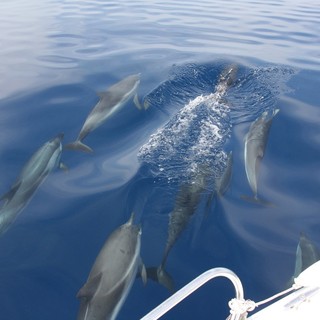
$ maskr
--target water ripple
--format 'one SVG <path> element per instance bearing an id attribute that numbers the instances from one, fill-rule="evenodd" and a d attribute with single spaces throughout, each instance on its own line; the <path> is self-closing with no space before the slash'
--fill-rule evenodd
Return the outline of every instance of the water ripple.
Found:
<path id="1" fill-rule="evenodd" d="M 6 80 L 0 80 L 1 94 L 6 95 L 13 91 L 13 85 L 4 86 L 4 81 L 15 84 L 17 90 L 29 87 L 34 82 L 43 83 L 41 75 L 45 72 L 42 68 L 51 68 L 52 74 L 55 69 L 80 67 L 79 62 L 106 58 L 125 52 L 144 58 L 148 51 L 164 50 L 192 55 L 239 56 L 264 60 L 280 64 L 288 64 L 302 68 L 320 68 L 318 49 L 320 27 L 318 22 L 320 18 L 320 10 L 313 2 L 299 3 L 289 1 L 269 2 L 262 5 L 260 1 L 247 1 L 227 2 L 220 0 L 215 2 L 203 0 L 200 4 L 190 0 L 182 2 L 174 2 L 158 0 L 151 4 L 144 0 L 132 2 L 124 1 L 65 1 L 61 2 L 46 0 L 37 5 L 25 0 L 1 1 L 0 8 L 2 15 L 0 28 L 7 31 L 0 34 L 0 40 L 2 44 L 0 74 L 6 75 Z M 31 81 L 19 81 L 22 75 Z M 55 75 L 49 75 L 46 79 L 55 79 Z M 127 27 L 134 24 L 134 28 Z"/>

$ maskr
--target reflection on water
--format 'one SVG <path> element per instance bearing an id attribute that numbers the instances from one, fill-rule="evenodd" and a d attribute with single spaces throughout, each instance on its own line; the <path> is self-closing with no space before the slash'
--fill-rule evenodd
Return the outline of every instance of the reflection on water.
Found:
<path id="1" fill-rule="evenodd" d="M 141 73 L 141 81 L 137 93 L 147 110 L 137 110 L 131 100 L 84 140 L 94 151 L 91 155 L 64 150 L 61 158 L 69 168 L 68 172 L 53 170 L 9 229 L 0 239 L 0 280 L 1 314 L 4 319 L 75 319 L 79 306 L 76 294 L 87 278 L 90 270 L 104 242 L 111 233 L 128 220 L 131 212 L 135 212 L 135 222 L 142 224 L 141 256 L 146 266 L 159 266 L 170 234 L 170 223 L 182 220 L 164 267 L 172 277 L 177 289 L 206 269 L 218 266 L 230 267 L 241 277 L 248 297 L 258 300 L 284 288 L 297 267 L 296 251 L 300 233 L 304 231 L 315 247 L 319 247 L 318 197 L 319 111 L 319 67 L 318 44 L 320 11 L 315 3 L 242 1 L 167 2 L 160 0 L 149 2 L 49 0 L 42 1 L 6 0 L 0 4 L 2 15 L 0 41 L 2 45 L 0 52 L 0 141 L 1 195 L 6 193 L 34 150 L 59 132 L 64 132 L 66 144 L 74 139 L 89 113 L 99 100 L 97 94 L 131 74 Z M 281 109 L 270 130 L 263 160 L 259 170 L 259 192 L 274 205 L 267 207 L 243 201 L 240 195 L 251 194 L 244 163 L 244 139 L 252 122 L 264 112 Z M 219 319 L 227 316 L 227 301 L 233 293 L 225 285 L 212 284 L 169 313 L 168 319 L 208 318 L 213 314 Z M 145 287 L 141 281 L 135 281 L 117 318 L 122 319 L 138 319 L 171 294 L 165 288 L 150 280 Z M 227 155 L 232 151 L 232 177 L 224 196 L 218 197 L 215 191 L 227 165 Z M 221 74 L 231 64 L 237 66 L 237 76 L 221 90 Z"/>

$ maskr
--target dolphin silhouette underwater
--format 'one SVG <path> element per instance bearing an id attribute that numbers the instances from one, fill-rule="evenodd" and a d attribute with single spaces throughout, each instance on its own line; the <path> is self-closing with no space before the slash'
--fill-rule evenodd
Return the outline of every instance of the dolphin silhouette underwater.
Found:
<path id="1" fill-rule="evenodd" d="M 244 157 L 246 175 L 250 186 L 254 194 L 252 201 L 259 203 L 263 203 L 263 201 L 258 198 L 258 194 L 257 181 L 260 163 L 264 155 L 269 133 L 273 118 L 279 111 L 279 109 L 275 109 L 270 113 L 266 111 L 251 124 L 248 132 L 245 138 Z M 244 199 L 251 200 L 247 196 L 243 196 Z"/>
<path id="2" fill-rule="evenodd" d="M 298 277 L 300 274 L 302 272 L 310 266 L 316 262 L 320 260 L 320 253 L 319 249 L 307 236 L 304 232 L 300 232 L 299 242 L 298 242 L 296 250 L 295 261 L 295 266 L 293 275 L 286 284 L 288 288 L 292 286 L 294 282 L 294 279 Z"/>
<path id="3" fill-rule="evenodd" d="M 102 248 L 95 261 L 88 277 L 87 281 L 76 296 L 80 299 L 80 307 L 77 320 L 114 320 L 119 312 L 132 286 L 137 274 L 139 267 L 140 267 L 141 276 L 144 283 L 146 282 L 146 272 L 140 258 L 141 236 L 141 227 L 133 224 L 134 213 L 132 214 L 129 221 L 119 227 L 111 233 Z"/>
<path id="4" fill-rule="evenodd" d="M 25 165 L 16 181 L 8 192 L 0 198 L 4 201 L 4 204 L 0 210 L 0 234 L 2 234 L 6 231 L 29 201 L 34 193 L 50 172 L 58 165 L 63 166 L 60 161 L 62 146 L 61 142 L 63 138 L 62 132 L 61 134 L 47 142 L 34 153 L 30 159 Z"/>
<path id="5" fill-rule="evenodd" d="M 169 216 L 168 231 L 165 249 L 164 250 L 162 260 L 160 266 L 156 267 L 148 267 L 147 272 L 148 278 L 160 283 L 170 291 L 174 291 L 174 281 L 165 268 L 168 256 L 172 248 L 180 236 L 187 226 L 191 218 L 195 212 L 200 202 L 202 193 L 205 192 L 208 181 L 208 171 L 198 168 L 198 171 L 193 174 L 189 181 L 182 184 L 176 197 L 174 207 Z"/>
<path id="6" fill-rule="evenodd" d="M 319 260 L 320 260 L 320 252 L 313 242 L 311 242 L 309 238 L 302 232 L 301 231 L 299 242 L 297 246 L 296 253 L 295 269 L 294 274 L 294 278 L 298 277 L 300 273 Z"/>
<path id="7" fill-rule="evenodd" d="M 125 105 L 128 100 L 134 96 L 134 102 L 138 109 L 142 109 L 138 99 L 136 91 L 140 83 L 140 74 L 135 74 L 127 77 L 115 84 L 110 87 L 104 92 L 99 93 L 100 100 L 98 102 L 89 114 L 86 119 L 75 141 L 64 146 L 66 149 L 70 149 L 79 150 L 86 152 L 93 152 L 93 150 L 87 145 L 81 141 L 91 132 L 100 126 L 109 118 L 118 111 Z"/>

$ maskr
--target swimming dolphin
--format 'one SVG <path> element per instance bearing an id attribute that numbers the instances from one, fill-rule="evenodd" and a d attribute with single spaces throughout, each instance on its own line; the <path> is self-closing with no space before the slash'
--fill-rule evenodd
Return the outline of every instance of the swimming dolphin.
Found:
<path id="1" fill-rule="evenodd" d="M 115 319 L 121 308 L 129 292 L 136 277 L 139 266 L 141 267 L 141 275 L 144 282 L 146 281 L 146 273 L 144 268 L 141 263 L 140 255 L 141 237 L 141 229 L 138 225 L 133 225 L 133 218 L 133 213 L 128 222 L 122 225 L 114 231 L 109 236 L 96 259 L 88 277 L 87 281 L 76 296 L 80 299 L 80 307 L 77 320 L 111 320 Z"/>
<path id="2" fill-rule="evenodd" d="M 302 232 L 300 232 L 300 236 L 296 251 L 295 267 L 293 276 L 290 278 L 286 285 L 288 288 L 292 286 L 294 282 L 294 279 L 298 277 L 300 274 L 302 272 L 310 266 L 319 260 L 320 260 L 320 252 L 313 242 L 311 242 L 309 238 Z"/>
<path id="3" fill-rule="evenodd" d="M 296 255 L 295 269 L 294 274 L 294 278 L 298 277 L 299 274 L 310 266 L 314 263 L 320 260 L 320 253 L 319 249 L 315 246 L 315 244 L 310 241 L 306 235 L 302 232 L 301 231 L 299 242 L 297 246 Z"/>
<path id="4" fill-rule="evenodd" d="M 13 222 L 21 211 L 29 201 L 34 193 L 47 176 L 59 163 L 62 168 L 60 160 L 62 149 L 61 141 L 64 135 L 61 132 L 58 136 L 47 142 L 40 148 L 33 155 L 23 168 L 22 171 L 16 181 L 8 192 L 0 198 L 5 201 L 4 204 L 0 210 L 0 234 L 3 234 Z"/>
<path id="5" fill-rule="evenodd" d="M 85 145 L 82 141 L 87 135 L 98 127 L 102 125 L 105 121 L 115 113 L 121 109 L 130 98 L 134 96 L 134 102 L 137 107 L 141 109 L 136 92 L 140 82 L 140 74 L 135 74 L 129 76 L 108 88 L 106 91 L 98 94 L 100 99 L 88 116 L 85 121 L 75 142 L 73 142 L 66 145 L 65 148 L 70 149 L 80 150 L 86 152 L 91 152 L 93 151 L 89 146 Z"/>
<path id="6" fill-rule="evenodd" d="M 199 167 L 197 172 L 193 175 L 190 181 L 182 185 L 176 197 L 174 208 L 172 212 L 169 215 L 168 233 L 167 237 L 166 246 L 164 250 L 163 257 L 160 266 L 147 268 L 147 274 L 149 278 L 160 283 L 172 292 L 174 289 L 174 285 L 173 280 L 170 275 L 166 272 L 165 267 L 169 253 L 181 234 L 185 229 L 196 210 L 201 199 L 201 195 L 206 188 L 208 180 L 208 171 Z"/>
<path id="7" fill-rule="evenodd" d="M 271 125 L 273 118 L 279 111 L 279 109 L 274 109 L 271 114 L 266 111 L 258 118 L 251 124 L 249 131 L 245 138 L 244 158 L 245 164 L 245 169 L 248 181 L 251 188 L 254 194 L 254 198 L 253 201 L 260 202 L 260 199 L 258 199 L 257 186 L 257 177 L 260 163 L 262 158 L 263 158 Z"/>

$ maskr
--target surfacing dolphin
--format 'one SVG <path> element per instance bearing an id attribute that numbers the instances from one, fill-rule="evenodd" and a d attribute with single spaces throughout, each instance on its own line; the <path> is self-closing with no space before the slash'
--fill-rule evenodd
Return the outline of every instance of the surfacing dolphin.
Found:
<path id="1" fill-rule="evenodd" d="M 115 84 L 110 87 L 104 92 L 98 94 L 100 99 L 87 117 L 84 123 L 76 140 L 73 142 L 66 145 L 65 148 L 68 149 L 80 150 L 86 152 L 94 152 L 91 148 L 82 142 L 82 141 L 87 135 L 98 127 L 102 125 L 105 121 L 122 108 L 128 100 L 134 96 L 134 102 L 137 108 L 141 109 L 136 92 L 140 82 L 140 74 L 135 74 L 127 77 Z"/>
<path id="2" fill-rule="evenodd" d="M 23 168 L 21 173 L 9 191 L 0 198 L 4 201 L 4 204 L 0 210 L 0 234 L 3 234 L 13 222 L 21 211 L 27 204 L 36 190 L 50 172 L 59 164 L 61 166 L 60 160 L 62 149 L 61 141 L 63 137 L 62 133 L 53 139 L 45 143 L 42 147 L 37 150 Z"/>
<path id="3" fill-rule="evenodd" d="M 149 278 L 160 283 L 170 291 L 174 291 L 174 283 L 172 278 L 165 269 L 165 267 L 169 253 L 183 231 L 184 231 L 197 208 L 201 199 L 201 195 L 206 189 L 208 181 L 208 169 L 199 167 L 190 180 L 182 185 L 176 197 L 173 211 L 169 215 L 168 232 L 166 244 L 160 266 L 147 268 L 147 274 Z"/>
<path id="4" fill-rule="evenodd" d="M 146 282 L 146 273 L 140 257 L 141 235 L 141 230 L 140 226 L 134 225 L 133 222 L 134 215 L 132 215 L 128 222 L 122 225 L 114 231 L 109 236 L 96 259 L 88 277 L 87 281 L 76 296 L 80 299 L 80 307 L 77 320 L 114 320 L 119 312 L 132 286 L 137 274 L 139 267 L 143 281 Z"/>
<path id="5" fill-rule="evenodd" d="M 249 131 L 246 136 L 245 139 L 244 158 L 246 175 L 250 186 L 254 194 L 253 202 L 264 203 L 261 199 L 258 198 L 257 183 L 257 179 L 259 170 L 259 166 L 262 159 L 264 155 L 269 133 L 273 118 L 279 111 L 279 109 L 274 109 L 270 114 L 266 111 L 251 124 Z M 250 197 L 243 196 L 244 199 L 250 200 Z"/>

